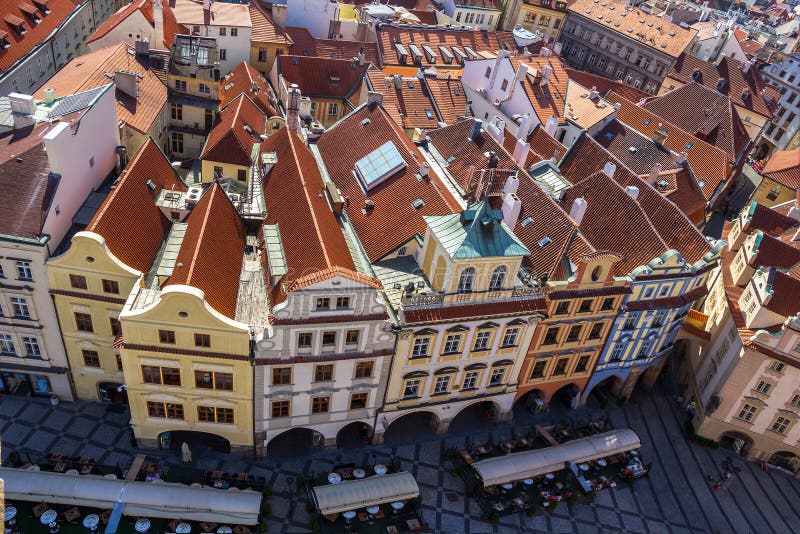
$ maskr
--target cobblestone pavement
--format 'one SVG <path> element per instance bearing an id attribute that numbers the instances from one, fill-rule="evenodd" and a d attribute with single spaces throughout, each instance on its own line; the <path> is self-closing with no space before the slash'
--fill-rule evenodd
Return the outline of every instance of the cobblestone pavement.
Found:
<path id="1" fill-rule="evenodd" d="M 531 518 L 523 514 L 507 516 L 496 526 L 480 520 L 480 510 L 474 499 L 464 495 L 464 483 L 439 461 L 446 447 L 462 447 L 467 440 L 480 443 L 491 437 L 496 441 L 511 434 L 511 425 L 481 426 L 468 435 L 450 435 L 413 443 L 321 452 L 306 458 L 283 459 L 279 462 L 253 462 L 233 455 L 195 455 L 195 467 L 236 472 L 249 469 L 253 474 L 267 477 L 273 488 L 269 533 L 306 533 L 309 522 L 303 491 L 296 489 L 295 476 L 331 471 L 332 465 L 351 462 L 364 465 L 387 463 L 396 458 L 415 476 L 421 489 L 423 517 L 438 533 L 465 534 L 539 532 L 572 533 L 596 532 L 667 533 L 705 532 L 728 533 L 797 533 L 800 522 L 800 481 L 776 470 L 762 471 L 755 464 L 734 460 L 741 471 L 728 488 L 713 492 L 709 479 L 717 480 L 722 474 L 721 462 L 732 453 L 710 450 L 687 443 L 682 432 L 683 416 L 668 396 L 641 397 L 622 407 L 608 409 L 613 427 L 631 427 L 641 436 L 643 458 L 654 463 L 650 477 L 600 493 L 594 502 L 563 505 L 550 515 L 540 513 Z M 69 455 L 88 454 L 107 466 L 125 462 L 137 451 L 131 446 L 126 413 L 116 413 L 97 403 L 63 403 L 55 407 L 37 400 L 0 397 L 0 437 L 4 459 L 14 449 L 42 453 L 57 450 Z M 177 465 L 180 460 L 169 452 L 149 452 Z M 528 430 L 517 424 L 517 432 Z"/>

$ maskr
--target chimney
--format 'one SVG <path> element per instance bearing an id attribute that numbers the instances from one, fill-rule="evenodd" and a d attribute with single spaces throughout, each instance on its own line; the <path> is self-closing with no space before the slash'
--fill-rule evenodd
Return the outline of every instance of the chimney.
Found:
<path id="1" fill-rule="evenodd" d="M 541 47 L 539 55 L 542 57 L 549 57 L 552 55 L 552 51 L 547 47 Z"/>
<path id="2" fill-rule="evenodd" d="M 481 131 L 482 121 L 477 118 L 473 118 L 471 130 L 468 139 L 473 142 L 477 142 L 481 137 Z"/>
<path id="3" fill-rule="evenodd" d="M 149 38 L 145 37 L 141 38 L 135 40 L 135 50 L 137 56 L 149 56 L 150 46 Z"/>
<path id="4" fill-rule="evenodd" d="M 553 69 L 550 65 L 546 64 L 546 65 L 542 66 L 541 70 L 542 72 L 542 79 L 540 83 L 543 86 L 548 84 L 549 82 L 550 77 L 553 71 Z"/>
<path id="5" fill-rule="evenodd" d="M 287 96 L 287 115 L 286 122 L 289 129 L 296 132 L 299 127 L 299 110 L 301 95 L 299 88 L 296 84 L 291 84 Z"/>
<path id="6" fill-rule="evenodd" d="M 13 118 L 13 126 L 14 130 L 25 128 L 33 125 L 35 121 L 33 117 L 36 109 L 36 104 L 32 96 L 18 93 L 12 93 L 8 95 L 10 102 Z"/>
<path id="7" fill-rule="evenodd" d="M 662 169 L 662 165 L 659 163 L 655 163 L 652 168 L 649 174 L 648 181 L 649 185 L 655 185 L 658 180 L 658 176 Z"/>
<path id="8" fill-rule="evenodd" d="M 752 62 L 749 60 L 745 60 L 742 66 L 742 72 L 746 74 L 747 74 L 752 66 Z"/>
<path id="9" fill-rule="evenodd" d="M 686 152 L 681 152 L 676 159 L 676 164 L 681 165 L 682 165 L 686 162 L 688 155 Z"/>
<path id="10" fill-rule="evenodd" d="M 205 12 L 206 12 L 210 11 L 211 7 L 211 0 L 203 0 L 203 8 Z"/>
<path id="11" fill-rule="evenodd" d="M 586 212 L 588 205 L 587 201 L 583 197 L 579 197 L 574 200 L 572 207 L 570 211 L 570 216 L 575 222 L 579 227 Z"/>
<path id="12" fill-rule="evenodd" d="M 424 162 L 420 164 L 419 170 L 419 174 L 424 180 L 428 177 L 430 170 L 430 165 L 426 162 Z"/>
<path id="13" fill-rule="evenodd" d="M 494 138 L 497 143 L 502 145 L 504 137 L 504 121 L 490 122 L 486 129 L 489 134 Z"/>
<path id="14" fill-rule="evenodd" d="M 555 165 L 558 163 L 560 155 L 560 151 L 557 149 L 555 149 L 551 158 L 552 163 Z"/>
<path id="15" fill-rule="evenodd" d="M 625 186 L 625 191 L 632 199 L 637 200 L 639 193 L 639 188 L 636 186 Z"/>
<path id="16" fill-rule="evenodd" d="M 516 194 L 519 184 L 519 180 L 516 174 L 508 177 L 504 185 L 503 190 L 504 195 Z"/>
<path id="17" fill-rule="evenodd" d="M 382 105 L 383 93 L 370 91 L 367 97 L 367 106 L 378 106 Z"/>
<path id="18" fill-rule="evenodd" d="M 528 72 L 528 65 L 524 63 L 519 63 L 513 82 L 513 83 L 509 85 L 508 92 L 509 96 L 519 85 L 519 82 L 525 79 Z"/>
<path id="19" fill-rule="evenodd" d="M 597 100 L 599 97 L 599 93 L 596 87 L 597 86 L 592 86 L 589 93 L 589 99 L 593 101 Z"/>
<path id="20" fill-rule="evenodd" d="M 716 89 L 719 93 L 720 92 L 724 91 L 726 82 L 727 81 L 723 78 L 719 78 L 717 81 L 716 85 Z"/>
<path id="21" fill-rule="evenodd" d="M 128 71 L 116 70 L 113 79 L 116 86 L 120 91 L 133 98 L 138 100 L 138 79 L 136 73 Z"/>
<path id="22" fill-rule="evenodd" d="M 53 103 L 55 101 L 56 95 L 55 89 L 51 88 L 46 88 L 44 91 L 44 99 L 45 103 L 49 105 Z"/>
<path id="23" fill-rule="evenodd" d="M 530 144 L 526 142 L 522 139 L 517 139 L 513 152 L 513 157 L 514 159 L 520 167 L 524 167 L 529 153 Z"/>
<path id="24" fill-rule="evenodd" d="M 400 74 L 393 74 L 393 79 L 395 87 L 397 90 L 401 90 L 403 82 L 402 77 Z"/>
<path id="25" fill-rule="evenodd" d="M 359 65 L 363 65 L 365 60 L 365 49 L 362 45 L 360 48 L 357 56 Z"/>
<path id="26" fill-rule="evenodd" d="M 153 38 L 154 44 L 154 48 L 161 49 L 165 47 L 164 40 L 163 8 L 162 0 L 153 0 L 152 5 L 152 9 L 154 29 Z"/>
<path id="27" fill-rule="evenodd" d="M 530 113 L 525 113 L 521 119 L 519 125 L 516 138 L 521 139 L 526 139 L 528 135 L 528 130 L 530 122 Z"/>
<path id="28" fill-rule="evenodd" d="M 800 221 L 800 190 L 797 191 L 794 205 L 790 209 L 787 215 L 795 220 Z M 796 240 L 794 237 L 792 240 Z M 800 230 L 797 231 L 800 233 Z"/>
<path id="29" fill-rule="evenodd" d="M 491 169 L 496 169 L 499 162 L 499 159 L 497 155 L 494 151 L 490 151 L 483 154 L 487 159 L 487 163 L 486 168 Z"/>
<path id="30" fill-rule="evenodd" d="M 656 143 L 663 146 L 667 138 L 668 134 L 668 130 L 665 128 L 659 128 L 654 131 L 651 138 Z"/>
<path id="31" fill-rule="evenodd" d="M 561 42 L 556 42 L 553 47 L 552 50 L 553 54 L 560 56 L 562 49 L 563 46 Z"/>
<path id="32" fill-rule="evenodd" d="M 621 108 L 621 103 L 617 102 L 613 104 L 613 107 L 616 112 L 618 112 Z"/>
<path id="33" fill-rule="evenodd" d="M 616 171 L 616 165 L 612 162 L 608 162 L 604 165 L 603 170 L 604 174 L 606 174 L 609 178 L 613 178 Z"/>
<path id="34" fill-rule="evenodd" d="M 514 230 L 517 224 L 521 211 L 522 203 L 515 193 L 510 193 L 505 195 L 502 206 L 503 220 L 510 229 Z"/>
<path id="35" fill-rule="evenodd" d="M 554 137 L 558 126 L 558 119 L 552 115 L 547 121 L 545 125 L 545 130 L 550 136 Z"/>

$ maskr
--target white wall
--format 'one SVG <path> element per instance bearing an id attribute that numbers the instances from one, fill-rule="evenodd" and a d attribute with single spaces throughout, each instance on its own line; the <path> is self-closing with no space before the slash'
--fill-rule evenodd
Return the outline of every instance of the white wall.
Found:
<path id="1" fill-rule="evenodd" d="M 87 45 L 90 51 L 95 51 L 110 45 L 116 44 L 124 41 L 133 46 L 137 37 L 148 38 L 151 48 L 160 49 L 164 47 L 163 43 L 154 43 L 154 31 L 153 27 L 142 14 L 141 12 L 137 10 L 122 21 L 117 26 L 104 36 L 92 42 Z"/>
<path id="2" fill-rule="evenodd" d="M 292 27 L 305 27 L 314 37 L 321 38 L 328 38 L 329 34 L 330 21 L 338 19 L 338 5 L 327 0 L 287 0 L 287 4 L 286 25 Z"/>

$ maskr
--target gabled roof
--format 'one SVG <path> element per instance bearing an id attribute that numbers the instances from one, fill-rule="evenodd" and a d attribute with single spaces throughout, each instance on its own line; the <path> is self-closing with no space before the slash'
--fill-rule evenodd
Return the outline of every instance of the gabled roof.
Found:
<path id="1" fill-rule="evenodd" d="M 359 88 L 369 66 L 367 63 L 361 64 L 352 59 L 333 59 L 305 56 L 279 55 L 276 61 L 279 73 L 290 83 L 297 84 L 303 96 L 327 98 L 339 98 L 346 99 L 353 95 Z"/>
<path id="2" fill-rule="evenodd" d="M 515 235 L 503 220 L 503 212 L 492 208 L 486 200 L 481 200 L 459 213 L 436 216 L 426 216 L 425 220 L 430 230 L 452 259 L 458 259 L 515 256 L 526 256 L 530 252 Z"/>
<path id="3" fill-rule="evenodd" d="M 408 49 L 408 45 L 414 44 L 422 50 L 423 45 L 428 46 L 436 53 L 440 55 L 439 46 L 451 47 L 456 45 L 464 52 L 464 47 L 468 47 L 477 53 L 482 51 L 495 52 L 499 50 L 508 48 L 501 37 L 509 32 L 484 31 L 468 29 L 456 29 L 441 27 L 430 27 L 388 24 L 383 24 L 376 27 L 376 40 L 381 61 L 381 65 L 402 65 L 394 44 L 399 43 Z M 447 65 L 439 58 L 436 65 L 442 67 Z M 427 59 L 423 59 L 423 65 L 428 67 L 431 63 Z M 451 67 L 459 67 L 458 63 L 454 60 Z M 410 57 L 408 64 L 412 64 Z"/>
<path id="4" fill-rule="evenodd" d="M 251 165 L 253 145 L 261 142 L 259 136 L 266 133 L 266 116 L 246 94 L 241 94 L 220 111 L 214 125 L 207 138 L 200 159 L 246 166 Z M 249 128 L 253 133 L 248 132 Z"/>
<path id="5" fill-rule="evenodd" d="M 145 273 L 150 267 L 171 225 L 154 201 L 162 189 L 181 191 L 187 191 L 185 186 L 172 167 L 169 161 L 152 138 L 148 138 L 126 166 L 115 186 L 104 201 L 85 230 L 93 232 L 104 238 L 109 249 L 118 259 L 130 267 Z M 155 187 L 151 189 L 147 182 L 151 180 Z"/>
<path id="6" fill-rule="evenodd" d="M 765 97 L 765 93 L 772 94 L 768 89 L 757 68 L 753 67 L 749 68 L 747 74 L 743 70 L 744 64 L 738 60 L 722 55 L 717 63 L 707 62 L 689 54 L 681 54 L 667 76 L 688 84 L 694 81 L 716 91 L 718 81 L 721 77 L 726 82 L 722 89 L 722 93 L 730 97 L 735 104 L 768 118 L 777 108 L 777 100 L 770 102 Z M 750 96 L 746 99 L 742 98 L 744 90 Z"/>
<path id="7" fill-rule="evenodd" d="M 137 99 L 117 87 L 115 91 L 117 113 L 118 119 L 142 134 L 146 134 L 159 117 L 167 98 L 167 88 L 154 72 L 150 70 L 148 64 L 136 56 L 131 45 L 121 42 L 72 59 L 50 78 L 33 96 L 38 99 L 44 99 L 44 88 L 53 88 L 58 96 L 69 95 L 106 85 L 111 82 L 116 71 L 121 71 L 137 74 Z"/>
<path id="8" fill-rule="evenodd" d="M 615 113 L 614 107 L 604 98 L 600 96 L 599 91 L 594 96 L 589 87 L 584 86 L 574 80 L 569 79 L 567 85 L 567 91 L 565 99 L 565 104 L 564 119 L 574 124 L 582 130 L 590 130 L 596 125 L 605 121 Z"/>
<path id="9" fill-rule="evenodd" d="M 152 0 L 134 0 L 111 15 L 104 21 L 97 28 L 87 39 L 87 44 L 95 41 L 107 35 L 135 12 L 140 12 L 151 26 L 154 24 L 152 9 Z M 151 47 L 169 50 L 173 44 L 175 35 L 188 33 L 188 29 L 178 23 L 172 10 L 175 1 L 162 1 L 163 23 L 163 44 L 151 43 Z M 126 35 L 120 35 L 120 39 L 130 38 Z"/>
<path id="10" fill-rule="evenodd" d="M 286 32 L 293 42 L 289 50 L 290 55 L 319 57 L 333 59 L 344 59 L 348 60 L 358 56 L 359 52 L 363 50 L 365 61 L 379 66 L 377 47 L 375 42 L 365 42 L 336 39 L 327 39 L 315 38 L 306 28 L 296 27 L 287 27 Z"/>
<path id="11" fill-rule="evenodd" d="M 448 72 L 448 74 L 438 74 L 435 76 L 426 76 L 425 81 L 430 89 L 430 96 L 434 103 L 440 115 L 442 121 L 448 124 L 452 124 L 456 122 L 458 118 L 464 115 L 467 104 L 467 99 L 460 78 L 451 76 Z"/>
<path id="12" fill-rule="evenodd" d="M 570 68 L 564 68 L 570 80 L 573 80 L 588 88 L 594 87 L 599 91 L 601 95 L 606 96 L 612 91 L 634 102 L 637 102 L 652 95 L 626 84 L 621 80 L 614 80 L 590 73 Z"/>
<path id="13" fill-rule="evenodd" d="M 776 151 L 769 159 L 763 170 L 764 175 L 792 189 L 796 190 L 800 189 L 800 149 L 788 150 Z"/>
<path id="14" fill-rule="evenodd" d="M 248 62 L 244 61 L 232 69 L 220 82 L 219 99 L 221 109 L 242 94 L 246 94 L 268 118 L 279 115 L 277 108 L 277 100 L 271 87 L 265 78 L 253 67 Z"/>
<path id="15" fill-rule="evenodd" d="M 343 234 L 325 196 L 325 187 L 314 156 L 297 135 L 284 126 L 262 144 L 262 152 L 275 152 L 277 161 L 262 182 L 268 212 L 263 224 L 277 225 L 286 264 L 271 266 L 265 256 L 267 270 L 275 280 L 284 271 L 279 283 L 270 288 L 270 297 L 273 305 L 285 300 L 286 292 L 302 288 L 312 270 L 319 277 L 314 280 L 321 281 L 318 273 L 338 269 L 343 276 L 355 276 L 355 266 Z"/>
<path id="16" fill-rule="evenodd" d="M 205 301 L 218 312 L 231 319 L 235 317 L 237 298 L 245 244 L 245 228 L 238 213 L 218 182 L 214 182 L 204 194 L 186 219 L 186 231 L 178 253 L 173 273 L 165 283 L 164 287 L 171 285 L 186 285 L 202 290 L 205 294 Z"/>
<path id="17" fill-rule="evenodd" d="M 566 155 L 567 147 L 557 140 L 547 132 L 541 124 L 539 123 L 528 138 L 531 150 L 538 154 L 541 158 L 546 159 L 551 158 L 558 152 L 557 160 Z"/>
<path id="18" fill-rule="evenodd" d="M 800 263 L 800 248 L 797 248 L 777 238 L 765 233 L 758 231 L 755 236 L 756 241 L 753 248 L 754 256 L 751 257 L 749 264 L 756 268 L 764 266 L 785 269 L 790 269 L 795 265 Z"/>
<path id="19" fill-rule="evenodd" d="M 384 108 L 396 122 L 406 129 L 420 128 L 430 129 L 438 127 L 439 118 L 434 105 L 430 98 L 422 80 L 415 76 L 409 77 L 404 77 L 400 75 L 388 76 L 376 68 L 371 68 L 367 73 L 368 84 L 371 90 L 383 94 L 382 104 Z"/>
<path id="20" fill-rule="evenodd" d="M 47 37 L 64 22 L 77 7 L 78 2 L 70 0 L 50 0 L 46 3 L 49 13 L 45 14 L 32 0 L 0 0 L 0 33 L 10 45 L 6 48 L 0 47 L 0 73 L 7 71 L 16 61 L 24 57 L 35 47 L 43 43 Z M 34 16 L 38 19 L 38 23 L 34 23 Z"/>
<path id="21" fill-rule="evenodd" d="M 622 162 L 637 175 L 648 175 L 655 164 L 659 164 L 664 171 L 674 170 L 680 168 L 670 150 L 661 145 L 622 122 L 614 119 L 605 128 L 596 134 L 595 140 L 609 152 Z"/>
<path id="22" fill-rule="evenodd" d="M 694 177 L 689 169 L 682 167 L 682 168 L 664 173 L 660 173 L 655 188 L 677 206 L 689 219 L 695 225 L 700 224 L 704 219 L 707 200 Z"/>
<path id="23" fill-rule="evenodd" d="M 435 173 L 431 171 L 427 180 L 418 180 L 416 175 L 424 158 L 382 107 L 365 105 L 360 107 L 323 133 L 316 143 L 329 176 L 348 201 L 347 213 L 371 262 L 377 261 L 407 242 L 416 235 L 424 233 L 426 226 L 423 216 L 452 213 L 460 208 Z M 366 193 L 354 173 L 355 163 L 388 142 L 393 143 L 406 165 Z M 422 199 L 423 205 L 417 209 L 411 203 Z M 365 200 L 371 200 L 374 206 L 370 209 L 366 209 Z"/>
<path id="24" fill-rule="evenodd" d="M 251 41 L 255 43 L 270 43 L 291 45 L 293 42 L 291 38 L 279 25 L 275 23 L 270 14 L 268 13 L 259 0 L 250 1 L 249 9 L 251 24 Z"/>
<path id="25" fill-rule="evenodd" d="M 769 208 L 752 200 L 747 207 L 747 211 L 742 221 L 742 231 L 747 234 L 760 230 L 773 237 L 780 238 L 784 237 L 786 233 L 793 235 L 800 222 L 794 219 L 776 208 Z M 794 201 L 788 204 L 794 205 Z"/>
<path id="26" fill-rule="evenodd" d="M 546 123 L 549 117 L 563 118 L 565 111 L 568 82 L 569 78 L 562 62 L 557 56 L 553 55 L 547 57 L 535 56 L 528 58 L 517 56 L 509 58 L 516 72 L 520 63 L 525 63 L 528 67 L 528 74 L 521 82 L 527 96 L 534 110 L 542 123 Z M 552 70 L 548 84 L 544 85 L 532 79 L 535 70 L 540 76 L 544 65 L 548 65 Z"/>
<path id="27" fill-rule="evenodd" d="M 749 136 L 730 98 L 714 90 L 694 82 L 693 81 L 646 102 L 643 107 L 649 111 L 676 125 L 680 128 L 726 152 L 730 162 L 736 162 L 750 142 Z"/>

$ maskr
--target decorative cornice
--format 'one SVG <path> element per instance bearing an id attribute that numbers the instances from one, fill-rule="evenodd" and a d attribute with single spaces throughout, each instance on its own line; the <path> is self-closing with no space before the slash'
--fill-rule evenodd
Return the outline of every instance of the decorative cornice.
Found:
<path id="1" fill-rule="evenodd" d="M 80 298 L 97 301 L 124 305 L 126 301 L 124 298 L 112 297 L 72 291 L 53 289 L 49 292 L 54 295 L 58 295 L 76 298 Z"/>

